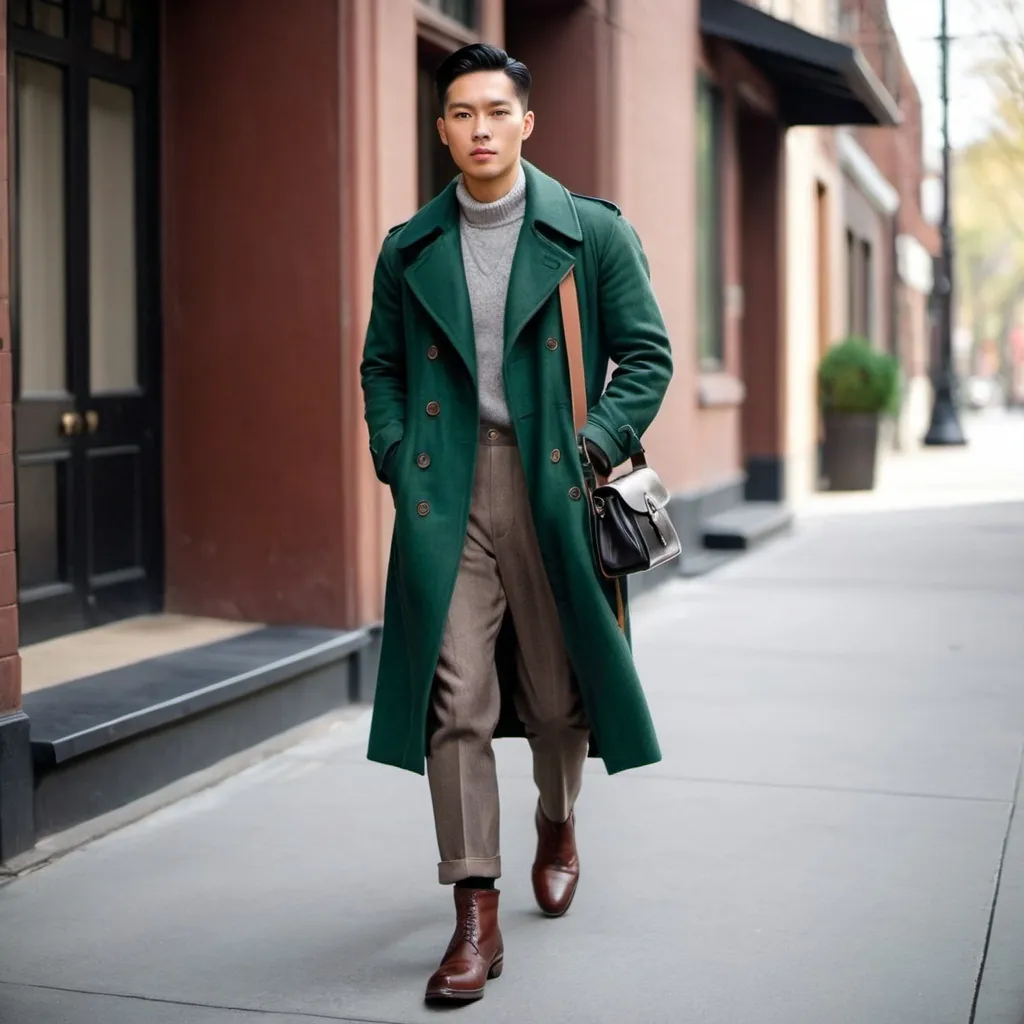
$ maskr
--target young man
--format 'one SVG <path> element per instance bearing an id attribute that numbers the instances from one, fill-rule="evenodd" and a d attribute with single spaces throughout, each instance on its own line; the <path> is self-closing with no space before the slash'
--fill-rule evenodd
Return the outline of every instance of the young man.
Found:
<path id="1" fill-rule="evenodd" d="M 531 879 L 538 904 L 547 916 L 563 915 L 574 897 L 579 875 L 573 812 L 589 750 L 613 773 L 660 760 L 659 748 L 631 655 L 627 626 L 619 627 L 616 589 L 596 572 L 589 531 L 585 456 L 604 474 L 641 450 L 640 440 L 659 409 L 672 373 L 670 346 L 638 238 L 614 205 L 577 196 L 521 159 L 521 147 L 534 128 L 528 68 L 494 47 L 473 44 L 450 56 L 437 71 L 441 136 L 461 174 L 443 192 L 385 238 L 376 268 L 372 309 L 361 371 L 371 452 L 377 474 L 393 491 L 395 514 L 381 654 L 368 757 L 429 776 L 440 856 L 439 879 L 454 886 L 457 923 L 451 942 L 427 989 L 428 1000 L 467 1001 L 482 997 L 486 980 L 501 973 L 504 951 L 498 926 L 499 810 L 492 736 L 525 735 L 530 742 L 539 797 L 535 818 L 539 841 Z M 578 439 L 573 425 L 559 283 L 573 269 L 583 333 L 588 420 Z M 605 388 L 609 359 L 618 367 Z"/>

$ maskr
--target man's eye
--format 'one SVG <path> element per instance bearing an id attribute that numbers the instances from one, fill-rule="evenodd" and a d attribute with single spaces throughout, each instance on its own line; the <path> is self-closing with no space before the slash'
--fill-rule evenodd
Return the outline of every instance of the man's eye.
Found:
<path id="1" fill-rule="evenodd" d="M 506 110 L 498 110 L 493 113 L 498 116 L 507 116 L 510 112 Z"/>

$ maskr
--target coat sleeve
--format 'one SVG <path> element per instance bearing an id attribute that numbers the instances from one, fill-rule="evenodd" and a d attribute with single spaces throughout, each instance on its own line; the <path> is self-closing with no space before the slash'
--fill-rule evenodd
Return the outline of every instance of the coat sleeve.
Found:
<path id="1" fill-rule="evenodd" d="M 364 398 L 364 414 L 370 438 L 369 446 L 377 478 L 389 484 L 388 471 L 390 458 L 403 437 L 406 399 L 406 362 L 400 285 L 385 241 L 375 268 L 371 311 L 360 369 L 361 381 Z"/>
<path id="2" fill-rule="evenodd" d="M 599 259 L 598 304 L 602 341 L 616 368 L 600 399 L 590 410 L 581 435 L 607 454 L 613 466 L 620 465 L 641 449 L 641 438 L 659 411 L 673 372 L 671 344 L 650 280 L 649 265 L 636 232 L 622 216 L 614 216 Z"/>

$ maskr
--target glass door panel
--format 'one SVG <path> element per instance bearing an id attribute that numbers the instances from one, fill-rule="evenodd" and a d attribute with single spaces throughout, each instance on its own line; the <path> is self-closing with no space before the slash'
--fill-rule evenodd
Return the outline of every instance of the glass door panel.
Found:
<path id="1" fill-rule="evenodd" d="M 94 78 L 89 81 L 89 187 L 90 283 L 90 387 L 92 395 L 135 390 L 138 385 L 138 340 L 135 193 L 135 114 L 133 93 L 129 88 Z"/>
<path id="2" fill-rule="evenodd" d="M 20 395 L 64 394 L 68 391 L 66 345 L 67 330 L 66 277 L 65 153 L 64 71 L 57 66 L 19 56 L 15 64 L 17 119 L 17 236 L 16 253 L 20 350 Z"/>

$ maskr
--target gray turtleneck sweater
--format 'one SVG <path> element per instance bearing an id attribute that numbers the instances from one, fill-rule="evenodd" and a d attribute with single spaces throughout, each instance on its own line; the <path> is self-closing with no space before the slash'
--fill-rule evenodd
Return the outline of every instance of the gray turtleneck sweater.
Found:
<path id="1" fill-rule="evenodd" d="M 471 305 L 476 350 L 480 416 L 481 422 L 498 426 L 509 426 L 511 421 L 505 397 L 503 374 L 505 308 L 512 262 L 525 214 L 526 196 L 525 174 L 521 169 L 519 178 L 510 192 L 494 203 L 480 203 L 472 198 L 460 179 L 456 193 L 461 207 L 461 232 L 462 256 Z"/>

